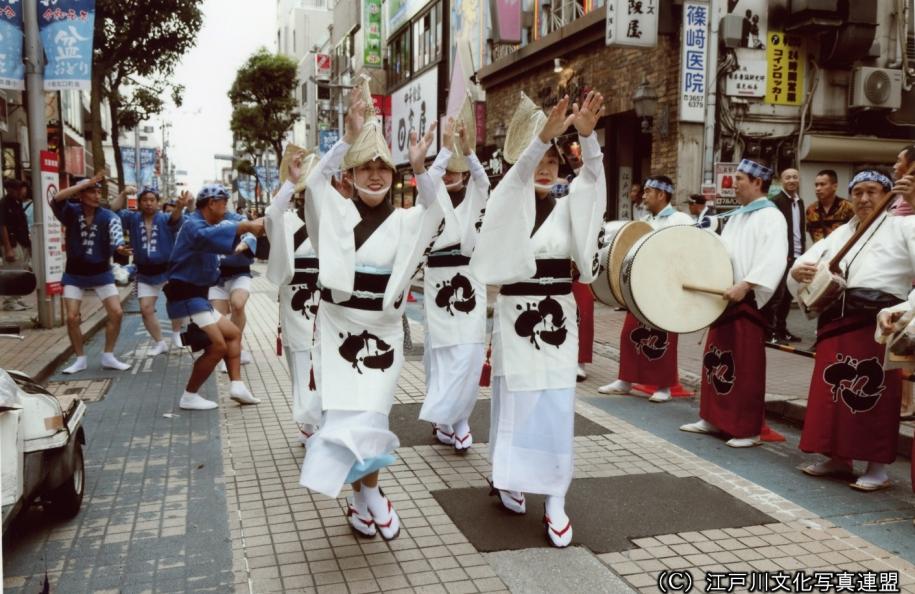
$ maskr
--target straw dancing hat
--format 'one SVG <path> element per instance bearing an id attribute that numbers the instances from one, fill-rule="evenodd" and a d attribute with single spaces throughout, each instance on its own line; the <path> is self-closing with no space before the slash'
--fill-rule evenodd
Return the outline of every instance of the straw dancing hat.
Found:
<path id="1" fill-rule="evenodd" d="M 368 78 L 364 78 L 362 84 L 362 99 L 366 101 L 365 122 L 360 134 L 345 155 L 342 166 L 343 169 L 350 169 L 369 162 L 377 158 L 381 159 L 387 166 L 396 171 L 392 156 L 384 137 L 382 124 L 375 113 L 368 82 Z"/>
<path id="2" fill-rule="evenodd" d="M 473 151 L 476 144 L 476 122 L 473 107 L 473 103 L 469 94 L 465 98 L 465 99 L 459 112 L 455 118 L 455 130 L 459 126 L 464 127 L 466 140 Z M 460 142 L 460 137 L 456 132 L 453 136 L 454 147 L 448 147 L 454 153 L 447 163 L 446 170 L 454 172 L 466 172 L 470 170 L 470 166 L 469 161 L 463 152 Z"/>
<path id="3" fill-rule="evenodd" d="M 540 132 L 547 120 L 547 115 L 522 91 L 519 105 L 512 117 L 505 139 L 503 153 L 503 157 L 509 164 L 514 164 L 529 145 L 536 134 Z"/>

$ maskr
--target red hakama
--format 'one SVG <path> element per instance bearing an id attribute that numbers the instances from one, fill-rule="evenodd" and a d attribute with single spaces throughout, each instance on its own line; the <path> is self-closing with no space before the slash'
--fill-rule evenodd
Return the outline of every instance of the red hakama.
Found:
<path id="1" fill-rule="evenodd" d="M 885 347 L 874 341 L 874 311 L 853 313 L 821 325 L 818 331 L 815 365 L 811 382 L 805 419 L 799 447 L 802 451 L 819 453 L 833 457 L 882 463 L 891 463 L 896 459 L 901 399 L 901 377 L 898 370 L 884 371 L 883 364 Z"/>
<path id="2" fill-rule="evenodd" d="M 747 438 L 759 435 L 764 422 L 765 402 L 766 359 L 764 349 L 766 323 L 751 295 L 739 304 L 730 306 L 720 318 L 710 327 L 703 357 L 701 389 L 700 417 L 734 438 Z"/>
<path id="3" fill-rule="evenodd" d="M 594 332 L 594 299 L 588 284 L 582 283 L 576 281 L 572 283 L 572 291 L 577 305 L 578 313 L 578 324 L 579 328 L 578 333 L 579 344 L 578 355 L 578 364 L 592 363 Z"/>
<path id="4" fill-rule="evenodd" d="M 619 345 L 620 353 L 619 379 L 636 384 L 644 384 L 661 388 L 670 387 L 678 384 L 677 348 L 679 335 L 643 325 L 628 311 L 621 332 Z"/>

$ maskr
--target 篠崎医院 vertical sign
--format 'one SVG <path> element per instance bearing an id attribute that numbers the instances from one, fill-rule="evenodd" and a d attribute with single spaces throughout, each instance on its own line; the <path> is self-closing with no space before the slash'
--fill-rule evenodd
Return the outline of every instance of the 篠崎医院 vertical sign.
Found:
<path id="1" fill-rule="evenodd" d="M 606 29 L 605 42 L 607 46 L 614 45 L 644 47 L 653 47 L 657 45 L 659 0 L 606 0 Z"/>
<path id="2" fill-rule="evenodd" d="M 38 0 L 38 18 L 41 41 L 47 61 L 44 74 L 44 90 L 53 91 L 65 89 L 86 90 L 91 89 L 91 75 L 95 10 L 95 0 Z"/>
<path id="3" fill-rule="evenodd" d="M 680 121 L 702 123 L 705 119 L 705 111 L 707 87 L 707 69 L 709 8 L 707 3 L 693 0 L 687 0 L 683 6 L 683 27 L 682 36 L 679 117 Z"/>
<path id="4" fill-rule="evenodd" d="M 769 31 L 767 51 L 767 78 L 765 98 L 765 103 L 781 105 L 802 105 L 804 98 L 804 66 L 805 56 L 802 37 L 795 35 L 787 35 L 782 32 Z"/>
<path id="5" fill-rule="evenodd" d="M 22 4 L 17 0 L 0 0 L 0 88 L 14 90 L 24 90 L 24 65 L 22 52 L 23 46 L 23 27 Z"/>

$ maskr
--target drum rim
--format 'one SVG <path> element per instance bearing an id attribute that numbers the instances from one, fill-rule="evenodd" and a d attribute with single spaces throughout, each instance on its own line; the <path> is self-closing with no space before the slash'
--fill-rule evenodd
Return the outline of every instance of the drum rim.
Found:
<path id="1" fill-rule="evenodd" d="M 614 307 L 618 303 L 609 303 L 600 297 L 595 291 L 593 287 L 595 281 L 606 278 L 606 282 L 609 290 L 611 299 L 615 299 L 610 288 L 609 278 L 602 274 L 598 274 L 592 282 L 588 284 L 589 289 L 594 299 L 601 303 L 610 307 Z M 610 251 L 609 246 L 606 245 L 598 249 L 598 255 L 600 254 L 600 250 L 606 247 L 608 248 L 606 254 L 607 264 L 609 264 L 609 257 Z M 607 266 L 604 266 L 606 271 Z"/>
<path id="2" fill-rule="evenodd" d="M 613 252 L 613 246 L 616 244 L 621 232 L 629 226 L 638 223 L 648 227 L 648 231 L 645 234 L 638 238 L 629 251 L 642 239 L 650 235 L 655 231 L 647 221 L 626 221 L 619 228 L 609 243 L 607 270 L 606 273 L 612 296 L 618 301 L 621 306 L 628 309 L 628 303 L 625 298 L 625 294 L 622 288 L 622 283 L 618 279 L 619 290 L 619 294 L 614 286 L 613 279 L 612 268 L 610 264 L 610 257 Z M 627 250 L 627 254 L 622 257 L 620 268 L 620 276 L 622 273 L 626 256 L 629 252 Z"/>
<path id="3" fill-rule="evenodd" d="M 672 225 L 667 227 L 661 228 L 656 230 L 642 238 L 630 249 L 623 261 L 623 268 L 621 271 L 621 284 L 626 295 L 627 301 L 627 305 L 630 305 L 629 310 L 640 322 L 650 327 L 676 334 L 688 334 L 700 331 L 709 327 L 717 321 L 725 312 L 727 308 L 727 303 L 716 319 L 709 324 L 686 330 L 676 332 L 660 328 L 648 321 L 644 314 L 638 306 L 638 302 L 633 294 L 628 280 L 631 276 L 631 270 L 639 251 L 643 248 L 645 242 L 650 237 L 670 229 L 675 229 L 679 227 L 683 227 L 692 228 L 687 225 Z M 700 229 L 702 233 L 708 233 Z M 625 277 L 626 281 L 622 282 Z"/>

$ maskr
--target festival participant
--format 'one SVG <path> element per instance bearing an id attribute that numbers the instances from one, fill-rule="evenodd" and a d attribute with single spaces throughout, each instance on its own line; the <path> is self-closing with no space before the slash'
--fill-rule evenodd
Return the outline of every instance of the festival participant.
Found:
<path id="1" fill-rule="evenodd" d="M 479 373 L 483 365 L 486 328 L 487 292 L 484 284 L 475 279 L 468 266 L 474 249 L 490 186 L 488 176 L 473 151 L 476 136 L 470 131 L 475 124 L 471 103 L 468 97 L 462 108 L 460 120 L 456 122 L 450 118 L 443 131 L 443 145 L 428 174 L 434 179 L 442 179 L 454 211 L 456 225 L 447 225 L 436 241 L 426 263 L 424 276 L 425 342 L 424 357 L 427 392 L 419 418 L 433 423 L 434 436 L 441 443 L 453 446 L 458 453 L 465 453 L 473 443 L 469 422 L 479 391 Z"/>
<path id="2" fill-rule="evenodd" d="M 287 178 L 266 210 L 265 229 L 271 247 L 267 270 L 267 278 L 279 287 L 279 313 L 282 341 L 293 389 L 293 418 L 299 430 L 298 440 L 305 446 L 320 424 L 321 404 L 317 393 L 311 385 L 311 354 L 316 316 L 320 301 L 320 291 L 317 284 L 318 274 L 318 260 L 304 221 L 304 202 L 305 180 L 317 162 L 316 155 L 310 151 L 303 151 L 292 158 L 287 171 Z M 297 202 L 293 206 L 294 195 Z"/>
<path id="3" fill-rule="evenodd" d="M 606 193 L 601 151 L 593 130 L 603 109 L 603 95 L 591 90 L 580 107 L 573 103 L 571 115 L 567 115 L 570 101 L 566 95 L 546 116 L 525 94 L 512 119 L 505 145 L 505 159 L 514 164 L 491 195 L 470 270 L 483 283 L 501 285 L 493 321 L 493 385 L 490 453 L 494 491 L 505 508 L 516 513 L 526 513 L 525 492 L 547 495 L 544 521 L 549 542 L 558 548 L 570 545 L 573 530 L 565 509 L 565 496 L 573 477 L 573 425 L 578 343 L 575 302 L 571 292 L 571 262 L 580 269 L 582 282 L 591 282 L 598 267 L 597 250 Z M 550 189 L 559 172 L 560 156 L 552 140 L 572 125 L 578 130 L 584 166 L 570 186 L 568 196 L 555 201 Z"/>
<path id="4" fill-rule="evenodd" d="M 219 184 L 205 185 L 197 194 L 195 211 L 187 217 L 179 232 L 173 249 L 168 272 L 168 280 L 163 290 L 167 299 L 167 311 L 170 319 L 182 325 L 190 321 L 187 336 L 195 338 L 187 345 L 196 351 L 204 347 L 204 354 L 197 358 L 179 403 L 180 409 L 205 410 L 216 408 L 218 404 L 199 395 L 200 389 L 220 360 L 226 360 L 230 381 L 230 398 L 240 404 L 256 404 L 261 401 L 251 394 L 241 379 L 239 362 L 241 337 L 239 330 L 229 319 L 214 311 L 207 297 L 209 289 L 217 282 L 219 275 L 219 254 L 230 254 L 235 250 L 240 237 L 246 233 L 263 234 L 264 219 L 252 221 L 233 221 L 225 219 L 228 191 Z"/>
<path id="5" fill-rule="evenodd" d="M 633 383 L 644 384 L 658 387 L 649 399 L 652 402 L 665 402 L 671 400 L 671 387 L 678 383 L 678 372 L 677 355 L 678 335 L 644 325 L 631 313 L 627 312 L 620 338 L 619 378 L 613 382 L 597 389 L 602 394 L 630 394 Z M 693 219 L 687 214 L 676 209 L 671 205 L 674 189 L 672 180 L 668 176 L 659 175 L 649 177 L 646 181 L 642 199 L 649 213 L 642 220 L 650 224 L 654 230 L 674 225 L 695 225 Z"/>
<path id="6" fill-rule="evenodd" d="M 867 461 L 866 472 L 849 486 L 862 491 L 875 491 L 891 486 L 885 467 L 896 459 L 901 393 L 901 378 L 897 370 L 883 370 L 885 346 L 874 340 L 874 320 L 879 312 L 906 300 L 915 277 L 915 217 L 894 216 L 882 211 L 871 226 L 839 263 L 848 286 L 843 297 L 820 315 L 818 320 L 816 354 L 803 430 L 799 446 L 802 451 L 825 454 L 829 459 L 803 468 L 807 475 L 818 476 L 852 472 L 854 460 Z M 854 217 L 806 252 L 791 269 L 787 288 L 795 295 L 802 283 L 809 283 L 817 272 L 817 262 L 830 260 L 850 239 L 858 226 L 886 197 L 894 185 L 889 177 L 877 170 L 867 169 L 857 173 L 848 186 Z"/>
<path id="7" fill-rule="evenodd" d="M 101 185 L 105 177 L 103 173 L 88 179 L 84 179 L 57 193 L 50 205 L 65 229 L 67 262 L 62 280 L 69 338 L 76 357 L 76 361 L 62 372 L 66 374 L 74 374 L 86 370 L 87 364 L 82 337 L 80 308 L 85 290 L 93 290 L 102 302 L 106 312 L 105 343 L 101 358 L 101 367 L 123 371 L 131 368 L 129 364 L 119 361 L 113 353 L 120 330 L 123 313 L 110 262 L 114 252 L 126 256 L 130 254 L 130 249 L 124 241 L 121 220 L 112 211 L 100 207 Z M 80 203 L 70 203 L 69 198 L 78 198 Z"/>
<path id="8" fill-rule="evenodd" d="M 759 436 L 764 422 L 765 370 L 766 362 L 764 348 L 766 321 L 760 311 L 771 297 L 781 281 L 787 261 L 787 224 L 783 215 L 766 196 L 774 172 L 761 160 L 744 158 L 738 166 L 736 176 L 736 195 L 741 207 L 726 214 L 730 220 L 724 227 L 721 237 L 730 254 L 735 284 L 724 292 L 724 298 L 731 302 L 727 310 L 710 328 L 704 352 L 701 387 L 700 420 L 680 427 L 684 431 L 698 433 L 726 433 L 732 437 L 726 444 L 732 447 L 751 447 L 759 444 Z"/>
<path id="9" fill-rule="evenodd" d="M 167 279 L 168 264 L 177 234 L 183 220 L 183 212 L 192 199 L 190 192 L 184 192 L 169 215 L 159 210 L 159 193 L 150 188 L 143 188 L 137 196 L 139 210 L 124 209 L 128 195 L 137 193 L 134 187 L 126 187 L 112 203 L 112 210 L 118 214 L 128 234 L 137 270 L 137 294 L 144 326 L 156 345 L 147 353 L 152 357 L 168 352 L 169 346 L 163 338 L 156 312 L 156 304 L 159 294 Z M 180 324 L 172 320 L 172 335 L 176 345 L 180 346 Z"/>
<path id="10" fill-rule="evenodd" d="M 251 266 L 254 262 L 258 239 L 250 232 L 242 235 L 232 254 L 219 256 L 219 278 L 216 284 L 209 288 L 208 298 L 216 311 L 223 315 L 228 315 L 243 337 L 246 324 L 246 305 L 250 296 L 252 278 Z M 251 354 L 242 348 L 240 359 L 242 365 L 252 363 Z M 226 220 L 235 221 L 247 220 L 244 216 L 234 213 L 226 213 Z M 227 371 L 225 360 L 219 363 L 219 370 L 224 373 Z"/>
<path id="11" fill-rule="evenodd" d="M 425 156 L 434 139 L 434 122 L 419 143 L 412 133 L 409 152 L 419 190 L 418 206 L 395 210 L 388 197 L 396 167 L 384 138 L 382 127 L 371 105 L 366 81 L 352 92 L 344 136 L 324 156 L 307 181 L 305 221 L 320 262 L 321 303 L 317 314 L 315 346 L 312 351 L 313 370 L 323 411 L 321 428 L 310 438 L 299 484 L 330 497 L 337 497 L 345 483 L 353 484 L 354 495 L 346 511 L 349 524 L 356 533 L 370 538 L 379 532 L 386 541 L 398 537 L 401 522 L 390 500 L 379 489 L 379 471 L 394 461 L 393 452 L 400 443 L 389 429 L 389 415 L 404 359 L 402 316 L 409 284 L 441 229 L 444 207 L 451 208 L 441 182 L 434 182 L 424 169 Z M 352 200 L 344 199 L 331 184 L 331 179 L 340 166 L 355 188 Z"/>
<path id="12" fill-rule="evenodd" d="M 718 218 L 714 213 L 714 209 L 709 207 L 704 196 L 700 194 L 693 194 L 688 197 L 689 213 L 695 220 L 695 225 L 700 228 L 715 232 L 718 230 L 719 223 Z"/>

